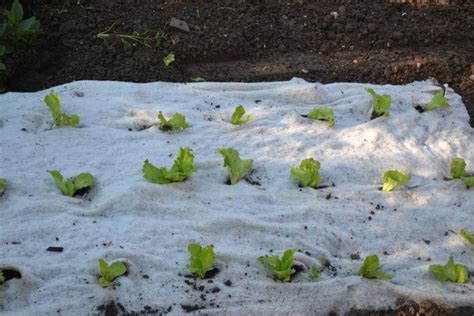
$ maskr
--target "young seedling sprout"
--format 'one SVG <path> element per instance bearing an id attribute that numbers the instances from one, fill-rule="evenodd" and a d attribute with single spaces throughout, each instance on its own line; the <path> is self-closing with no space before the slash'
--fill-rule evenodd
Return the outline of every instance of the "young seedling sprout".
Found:
<path id="1" fill-rule="evenodd" d="M 193 173 L 196 171 L 196 170 L 193 164 L 194 160 L 194 156 L 191 149 L 188 147 L 180 148 L 178 156 L 174 162 L 170 170 L 168 170 L 164 167 L 158 168 L 151 164 L 147 158 L 144 163 L 142 170 L 143 172 L 144 178 L 154 183 L 161 184 L 166 184 L 174 182 L 182 182 Z"/>
<path id="2" fill-rule="evenodd" d="M 371 119 L 375 119 L 375 118 L 383 116 L 387 117 L 390 115 L 389 110 L 391 103 L 391 96 L 387 95 L 378 95 L 375 91 L 374 89 L 370 88 L 366 90 L 368 91 L 367 92 L 372 95 L 372 110 Z"/>
<path id="3" fill-rule="evenodd" d="M 185 116 L 179 113 L 175 113 L 169 120 L 165 118 L 161 111 L 160 111 L 158 115 L 158 119 L 160 120 L 160 129 L 165 131 L 169 130 L 173 130 L 184 129 L 188 128 L 189 126 L 186 122 Z"/>
<path id="4" fill-rule="evenodd" d="M 245 115 L 246 111 L 244 107 L 244 106 L 239 104 L 235 109 L 231 117 L 230 122 L 235 125 L 242 125 L 248 122 L 253 119 L 253 115 L 247 115 L 247 116 L 244 120 L 243 116 Z"/>
<path id="5" fill-rule="evenodd" d="M 63 112 L 61 112 L 61 107 L 60 100 L 59 96 L 54 93 L 52 90 L 49 95 L 44 98 L 44 101 L 49 108 L 54 121 L 55 127 L 70 126 L 77 126 L 80 122 L 80 117 L 74 114 L 70 116 Z"/>
<path id="6" fill-rule="evenodd" d="M 290 249 L 286 250 L 281 258 L 277 255 L 269 256 L 264 256 L 258 257 L 258 261 L 267 267 L 271 271 L 273 276 L 278 280 L 282 282 L 289 282 L 291 279 L 291 277 L 296 271 L 293 266 L 294 264 L 294 255 L 300 248 L 296 248 L 294 249 Z"/>
<path id="7" fill-rule="evenodd" d="M 402 185 L 404 185 L 408 184 L 410 180 L 410 176 L 401 171 L 393 170 L 389 170 L 384 173 L 382 180 L 383 180 L 383 184 L 382 191 L 388 192 L 392 191 L 398 187 Z"/>
<path id="8" fill-rule="evenodd" d="M 104 259 L 99 259 L 99 273 L 100 275 L 99 280 L 99 284 L 104 288 L 108 287 L 114 284 L 114 280 L 118 277 L 126 273 L 127 269 L 126 265 L 122 261 L 117 261 L 109 265 Z"/>
<path id="9" fill-rule="evenodd" d="M 447 264 L 443 266 L 443 265 L 429 265 L 429 271 L 433 273 L 440 282 L 451 282 L 458 283 L 462 284 L 467 282 L 469 278 L 468 274 L 468 270 L 465 265 L 455 263 L 453 256 L 450 256 Z"/>
<path id="10" fill-rule="evenodd" d="M 189 260 L 190 262 L 187 266 L 191 273 L 201 279 L 205 279 L 206 273 L 214 269 L 215 254 L 212 245 L 209 245 L 203 248 L 202 246 L 196 243 L 192 243 L 188 245 L 188 251 L 190 254 Z"/>
<path id="11" fill-rule="evenodd" d="M 64 195 L 72 197 L 78 194 L 82 191 L 87 191 L 91 189 L 95 185 L 95 181 L 92 175 L 88 173 L 82 173 L 78 175 L 78 176 L 74 178 L 70 178 L 65 181 L 63 177 L 59 171 L 55 170 L 49 170 L 49 172 Z"/>
<path id="12" fill-rule="evenodd" d="M 233 185 L 237 183 L 244 177 L 252 170 L 253 160 L 251 159 L 244 160 L 240 159 L 240 155 L 238 151 L 232 148 L 219 148 L 217 152 L 221 153 L 224 158 L 224 167 L 228 167 L 230 182 Z"/>
<path id="13" fill-rule="evenodd" d="M 360 269 L 358 274 L 363 277 L 366 278 L 372 279 L 387 280 L 391 280 L 392 276 L 386 274 L 381 271 L 380 261 L 377 255 L 371 255 L 366 257 L 363 264 Z"/>
<path id="14" fill-rule="evenodd" d="M 308 158 L 301 161 L 299 167 L 292 167 L 290 173 L 292 177 L 299 182 L 300 187 L 309 187 L 316 188 L 323 179 L 319 173 L 320 166 L 320 162 L 312 158 Z"/>

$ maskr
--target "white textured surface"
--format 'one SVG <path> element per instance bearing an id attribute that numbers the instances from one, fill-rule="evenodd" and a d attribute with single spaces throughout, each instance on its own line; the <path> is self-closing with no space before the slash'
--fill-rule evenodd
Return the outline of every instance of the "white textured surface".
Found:
<path id="1" fill-rule="evenodd" d="M 474 171 L 474 134 L 468 123 L 468 115 L 459 95 L 448 89 L 449 107 L 420 115 L 413 107 L 418 103 L 426 104 L 438 88 L 430 82 L 418 82 L 404 86 L 376 86 L 361 84 L 314 84 L 295 79 L 289 82 L 255 83 L 143 84 L 83 81 L 56 87 L 64 112 L 80 114 L 81 128 L 51 128 L 51 116 L 42 99 L 50 90 L 33 93 L 10 93 L 0 96 L 0 116 L 5 120 L 0 132 L 0 176 L 9 180 L 8 192 L 0 200 L 0 265 L 18 267 L 24 275 L 21 280 L 12 280 L 0 287 L 0 312 L 8 314 L 55 314 L 59 308 L 64 315 L 95 314 L 97 307 L 113 299 L 123 304 L 128 311 L 172 306 L 172 313 L 182 314 L 181 304 L 202 306 L 205 313 L 309 313 L 324 314 L 332 310 L 343 313 L 351 308 L 378 308 L 392 306 L 397 297 L 427 298 L 454 305 L 474 304 L 473 278 L 467 285 L 440 284 L 427 272 L 429 264 L 445 264 L 450 254 L 474 271 L 474 248 L 466 244 L 457 233 L 462 227 L 474 231 L 474 191 L 468 191 L 460 181 L 444 181 L 452 158 L 458 156 L 467 160 L 469 171 Z M 291 247 L 301 247 L 312 255 L 298 253 L 297 259 L 308 265 L 318 264 L 321 256 L 326 256 L 337 269 L 337 276 L 326 269 L 317 283 L 310 280 L 308 271 L 298 274 L 291 284 L 276 283 L 255 259 L 272 251 L 278 254 Z M 221 271 L 211 283 L 197 281 L 209 290 L 218 285 L 221 292 L 206 294 L 206 301 L 201 300 L 200 293 L 184 283 L 188 255 L 185 246 L 192 241 L 204 244 L 214 244 Z M 157 166 L 171 166 L 180 146 L 190 146 L 195 152 L 197 172 L 185 183 L 158 185 L 145 181 L 141 171 L 143 160 L 148 159 Z M 225 185 L 226 175 L 217 147 L 233 147 L 240 151 L 242 158 L 254 158 L 254 179 L 260 178 L 261 187 L 243 181 L 234 186 Z M 67 177 L 83 172 L 92 172 L 98 183 L 86 200 L 63 197 L 48 173 L 47 169 L 58 169 Z M 334 187 L 319 190 L 301 189 L 289 177 L 289 169 L 308 156 L 320 160 L 324 184 L 336 183 Z M 118 279 L 120 285 L 113 289 L 102 289 L 97 283 L 98 260 L 102 256 L 108 261 L 123 259 L 129 263 L 129 275 Z M 353 253 L 380 255 L 386 273 L 395 275 L 391 282 L 364 280 L 356 275 L 362 261 L 349 259 Z M 156 122 L 159 109 L 169 116 L 177 111 L 186 115 L 191 128 L 177 133 L 162 133 L 156 126 L 140 131 L 134 128 Z M 391 117 L 369 121 L 371 96 L 364 90 L 370 86 L 392 96 Z M 385 169 L 402 169 L 412 175 L 411 185 L 391 193 L 379 192 L 381 175 Z M 331 106 L 335 111 L 336 125 L 332 130 L 323 122 L 310 121 L 298 116 L 317 105 Z M 228 119 L 237 103 L 243 104 L 256 119 L 240 128 L 229 124 Z M 64 253 L 46 252 L 47 246 L 64 246 Z M 234 282 L 230 288 L 222 284 L 226 279 Z M 73 91 L 84 92 L 79 98 Z"/>

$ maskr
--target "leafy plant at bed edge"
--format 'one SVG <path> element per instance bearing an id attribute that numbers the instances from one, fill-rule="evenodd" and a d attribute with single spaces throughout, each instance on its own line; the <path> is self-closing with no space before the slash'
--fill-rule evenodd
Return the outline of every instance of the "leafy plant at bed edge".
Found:
<path id="1" fill-rule="evenodd" d="M 470 188 L 474 187 L 474 176 L 468 176 L 465 170 L 466 164 L 466 162 L 461 158 L 454 158 L 452 161 L 450 169 L 450 175 L 455 179 L 461 179 L 468 188 Z"/>
<path id="2" fill-rule="evenodd" d="M 319 108 L 315 108 L 308 113 L 307 117 L 310 119 L 316 120 L 327 121 L 329 122 L 329 126 L 332 127 L 335 125 L 334 113 L 332 109 L 325 107 L 321 107 Z"/>
<path id="3" fill-rule="evenodd" d="M 44 98 L 44 101 L 49 108 L 51 112 L 52 116 L 54 120 L 54 124 L 58 127 L 65 126 L 77 126 L 80 122 L 80 118 L 78 115 L 74 114 L 70 116 L 63 112 L 61 112 L 61 106 L 59 96 L 54 93 L 52 90 L 49 95 Z"/>
<path id="4" fill-rule="evenodd" d="M 127 269 L 126 265 L 120 261 L 116 261 L 109 265 L 103 258 L 98 260 L 99 264 L 99 272 L 100 276 L 99 280 L 99 284 L 104 288 L 111 286 L 116 278 L 126 273 Z"/>
<path id="5" fill-rule="evenodd" d="M 7 180 L 2 178 L 0 178 L 0 196 L 4 194 L 6 190 L 7 184 Z"/>
<path id="6" fill-rule="evenodd" d="M 424 109 L 424 111 L 430 111 L 439 108 L 447 106 L 449 101 L 444 95 L 444 91 L 440 90 L 434 95 L 432 99 L 427 105 Z"/>
<path id="7" fill-rule="evenodd" d="M 320 162 L 311 158 L 306 159 L 302 160 L 299 167 L 292 167 L 290 173 L 293 178 L 298 181 L 301 187 L 309 187 L 316 188 L 323 179 L 319 172 L 320 166 Z"/>
<path id="8" fill-rule="evenodd" d="M 374 89 L 370 88 L 366 91 L 372 95 L 372 103 L 373 111 L 372 109 L 371 119 L 374 119 L 378 117 L 383 116 L 387 117 L 391 114 L 389 114 L 389 110 L 391 103 L 391 96 L 387 95 L 378 95 L 375 91 Z"/>
<path id="9" fill-rule="evenodd" d="M 386 274 L 381 271 L 381 267 L 379 258 L 375 255 L 371 255 L 366 257 L 358 273 L 361 276 L 365 278 L 373 279 L 386 280 L 391 280 L 392 276 Z"/>
<path id="10" fill-rule="evenodd" d="M 466 283 L 469 277 L 468 274 L 469 274 L 468 270 L 465 265 L 459 264 L 455 264 L 454 260 L 452 255 L 451 255 L 446 265 L 429 265 L 429 271 L 435 274 L 436 278 L 440 281 L 444 283 L 445 282 Z"/>
<path id="11" fill-rule="evenodd" d="M 218 151 L 224 158 L 224 167 L 227 167 L 229 172 L 230 181 L 232 185 L 236 184 L 252 170 L 253 160 L 251 159 L 244 160 L 240 159 L 240 155 L 238 151 L 232 148 L 219 148 Z"/>
<path id="12" fill-rule="evenodd" d="M 161 184 L 166 184 L 174 182 L 181 182 L 191 175 L 196 170 L 193 164 L 194 160 L 194 156 L 191 149 L 188 147 L 182 148 L 181 146 L 178 156 L 175 160 L 170 170 L 168 170 L 164 167 L 158 168 L 151 164 L 147 158 L 144 163 L 142 170 L 143 172 L 144 178 L 154 183 Z"/>
<path id="13" fill-rule="evenodd" d="M 245 109 L 242 104 L 241 106 L 240 103 L 235 109 L 231 117 L 231 118 L 230 122 L 235 125 L 242 125 L 253 119 L 253 115 L 247 115 L 247 116 L 244 120 L 243 117 L 247 111 Z"/>
<path id="14" fill-rule="evenodd" d="M 316 266 L 312 266 L 310 272 L 310 276 L 312 280 L 316 280 L 320 278 L 320 271 L 318 267 Z"/>
<path id="15" fill-rule="evenodd" d="M 4 21 L 0 26 L 0 70 L 6 70 L 6 66 L 2 61 L 2 56 L 8 55 L 16 52 L 17 51 L 27 51 L 31 50 L 33 41 L 34 40 L 41 35 L 40 25 L 35 16 L 25 19 L 23 19 L 24 15 L 23 7 L 18 0 L 14 0 L 10 10 L 5 10 L 4 13 L 5 16 Z"/>
<path id="16" fill-rule="evenodd" d="M 403 172 L 395 170 L 389 170 L 384 173 L 383 178 L 383 184 L 382 191 L 388 192 L 392 191 L 398 187 L 402 185 L 408 184 L 411 178 L 409 175 L 407 175 Z"/>
<path id="17" fill-rule="evenodd" d="M 3 271 L 0 267 L 0 285 L 4 283 L 5 282 L 5 278 L 3 274 Z"/>
<path id="18" fill-rule="evenodd" d="M 166 119 L 163 114 L 161 110 L 158 114 L 158 118 L 160 121 L 160 129 L 163 130 L 185 129 L 189 127 L 185 120 L 185 116 L 179 113 L 175 113 L 169 120 Z"/>
<path id="19" fill-rule="evenodd" d="M 460 235 L 466 239 L 469 243 L 474 244 L 474 234 L 471 233 L 465 229 L 461 229 L 460 234 Z"/>
<path id="20" fill-rule="evenodd" d="M 163 63 L 164 61 L 165 66 L 169 66 L 171 63 L 175 61 L 175 55 L 174 53 L 170 53 L 163 58 Z"/>
<path id="21" fill-rule="evenodd" d="M 95 181 L 93 177 L 90 173 L 82 173 L 73 179 L 74 178 L 70 178 L 65 181 L 62 175 L 59 171 L 55 170 L 49 170 L 49 172 L 64 195 L 72 197 L 81 189 L 91 188 L 95 185 Z"/>
<path id="22" fill-rule="evenodd" d="M 275 278 L 283 282 L 289 282 L 292 275 L 297 271 L 293 268 L 294 260 L 294 253 L 299 251 L 299 247 L 294 249 L 290 249 L 286 250 L 281 258 L 277 255 L 271 256 L 260 256 L 257 260 L 268 268 L 272 273 Z"/>
<path id="23" fill-rule="evenodd" d="M 190 262 L 187 266 L 191 273 L 199 278 L 204 279 L 207 272 L 211 271 L 214 267 L 215 255 L 212 245 L 209 245 L 204 248 L 199 245 L 200 244 L 194 243 L 188 244 L 188 251 L 190 254 L 189 260 Z"/>

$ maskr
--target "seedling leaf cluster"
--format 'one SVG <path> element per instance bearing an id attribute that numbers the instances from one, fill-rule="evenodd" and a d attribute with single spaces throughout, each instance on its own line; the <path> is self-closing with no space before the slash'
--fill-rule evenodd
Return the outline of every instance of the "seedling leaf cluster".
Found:
<path id="1" fill-rule="evenodd" d="M 182 182 L 194 172 L 197 171 L 196 170 L 193 164 L 194 162 L 194 156 L 191 149 L 188 147 L 184 148 L 180 148 L 178 156 L 175 160 L 170 170 L 168 170 L 164 167 L 158 168 L 151 164 L 147 158 L 144 163 L 142 170 L 143 172 L 144 178 L 154 183 L 161 184 L 166 184 L 174 182 Z"/>
<path id="2" fill-rule="evenodd" d="M 370 88 L 366 90 L 368 91 L 367 92 L 372 95 L 372 113 L 371 118 L 375 118 L 383 116 L 387 117 L 390 115 L 389 110 L 389 109 L 391 105 L 391 100 L 392 100 L 390 95 L 380 95 L 376 93 L 374 89 Z"/>
<path id="3" fill-rule="evenodd" d="M 317 120 L 326 121 L 328 122 L 330 127 L 334 127 L 335 123 L 334 113 L 332 109 L 325 107 L 316 107 L 308 113 L 307 117 L 310 119 Z"/>
<path id="4" fill-rule="evenodd" d="M 248 122 L 253 119 L 253 115 L 247 115 L 247 116 L 244 120 L 243 116 L 245 115 L 246 111 L 243 105 L 238 105 L 235 109 L 231 117 L 230 122 L 235 125 L 242 125 Z"/>
<path id="5" fill-rule="evenodd" d="M 380 259 L 375 255 L 371 255 L 366 257 L 359 271 L 359 275 L 365 278 L 374 279 L 384 280 L 388 280 L 392 279 L 392 276 L 388 275 L 381 271 Z"/>
<path id="6" fill-rule="evenodd" d="M 429 269 L 436 277 L 439 281 L 443 282 L 466 283 L 468 280 L 468 269 L 464 265 L 455 263 L 453 256 L 450 256 L 447 264 L 443 266 L 444 265 L 429 265 Z"/>
<path id="7" fill-rule="evenodd" d="M 320 162 L 312 158 L 308 158 L 301 161 L 299 167 L 292 167 L 290 173 L 293 178 L 299 182 L 300 187 L 309 187 L 316 188 L 323 179 L 319 172 L 320 166 Z"/>
<path id="8" fill-rule="evenodd" d="M 160 129 L 165 130 L 170 130 L 185 129 L 189 127 L 189 126 L 186 122 L 185 116 L 184 115 L 179 113 L 175 113 L 169 120 L 165 118 L 162 112 L 160 111 L 158 115 L 158 119 L 160 120 Z"/>
<path id="9" fill-rule="evenodd" d="M 289 249 L 285 251 L 281 258 L 277 255 L 269 256 L 264 256 L 258 257 L 258 261 L 267 267 L 271 271 L 273 276 L 278 280 L 284 282 L 289 282 L 292 276 L 296 271 L 293 266 L 294 264 L 294 255 L 300 248 L 296 248 L 294 249 Z"/>
<path id="10" fill-rule="evenodd" d="M 393 170 L 389 170 L 384 173 L 383 178 L 383 184 L 382 191 L 388 192 L 392 191 L 398 187 L 402 185 L 404 185 L 408 184 L 411 178 L 410 176 L 401 171 Z"/>
<path id="11" fill-rule="evenodd" d="M 100 275 L 99 280 L 99 284 L 104 288 L 108 287 L 114 284 L 114 280 L 118 277 L 126 273 L 127 269 L 126 265 L 120 261 L 116 261 L 109 265 L 104 259 L 99 259 L 99 273 Z"/>
<path id="12" fill-rule="evenodd" d="M 244 177 L 252 170 L 253 160 L 251 159 L 244 160 L 240 159 L 240 155 L 238 151 L 232 148 L 219 148 L 218 151 L 224 158 L 224 167 L 228 167 L 230 182 L 233 185 L 237 183 Z"/>
<path id="13" fill-rule="evenodd" d="M 61 105 L 59 96 L 54 93 L 52 90 L 49 95 L 44 98 L 44 101 L 49 108 L 54 121 L 54 123 L 57 127 L 68 126 L 77 126 L 80 122 L 80 117 L 74 114 L 70 116 L 63 112 L 61 112 Z"/>
<path id="14" fill-rule="evenodd" d="M 55 170 L 50 170 L 48 171 L 55 181 L 57 185 L 63 194 L 71 197 L 75 195 L 78 191 L 83 189 L 92 188 L 95 184 L 95 180 L 90 173 L 80 173 L 77 177 L 73 178 L 68 178 L 65 182 L 62 175 L 59 171 Z"/>
<path id="15" fill-rule="evenodd" d="M 214 269 L 215 254 L 212 245 L 209 245 L 203 248 L 202 246 L 196 243 L 192 243 L 188 245 L 188 251 L 190 254 L 189 260 L 190 262 L 187 266 L 191 273 L 199 278 L 204 279 L 206 275 L 206 273 Z"/>
<path id="16" fill-rule="evenodd" d="M 451 177 L 462 180 L 467 187 L 470 188 L 474 187 L 474 176 L 472 175 L 468 175 L 465 170 L 466 166 L 466 162 L 461 158 L 454 158 L 452 161 L 450 171 Z"/>

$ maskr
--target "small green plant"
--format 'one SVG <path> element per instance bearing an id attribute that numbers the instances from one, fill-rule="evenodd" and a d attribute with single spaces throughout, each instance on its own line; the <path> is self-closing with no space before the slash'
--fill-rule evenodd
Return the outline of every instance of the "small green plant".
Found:
<path id="1" fill-rule="evenodd" d="M 190 262 L 187 266 L 191 273 L 199 278 L 204 279 L 207 272 L 211 271 L 214 267 L 215 255 L 212 245 L 209 245 L 204 248 L 199 245 L 200 244 L 194 243 L 188 244 L 188 251 L 190 254 L 189 260 Z"/>
<path id="2" fill-rule="evenodd" d="M 194 82 L 202 82 L 206 81 L 206 79 L 200 76 L 197 76 L 190 79 Z"/>
<path id="3" fill-rule="evenodd" d="M 290 172 L 291 176 L 299 182 L 300 187 L 309 187 L 316 188 L 323 179 L 319 172 L 320 166 L 320 162 L 311 158 L 306 159 L 302 160 L 299 167 L 292 167 Z"/>
<path id="4" fill-rule="evenodd" d="M 189 127 L 190 126 L 186 123 L 185 116 L 179 113 L 175 113 L 168 121 L 161 112 L 161 110 L 158 115 L 158 119 L 160 120 L 160 129 L 163 130 L 168 130 L 185 129 Z"/>
<path id="5" fill-rule="evenodd" d="M 241 106 L 240 103 L 235 109 L 231 117 L 230 122 L 235 125 L 242 125 L 248 122 L 253 119 L 253 115 L 247 115 L 247 116 L 244 120 L 243 117 L 246 112 L 246 111 L 242 104 Z"/>
<path id="6" fill-rule="evenodd" d="M 58 127 L 65 126 L 74 126 L 78 125 L 80 121 L 80 117 L 74 114 L 70 116 L 61 111 L 61 106 L 59 96 L 54 93 L 54 91 L 51 91 L 50 94 L 45 97 L 44 101 L 49 108 L 51 112 L 52 116 L 54 120 L 54 124 Z"/>
<path id="7" fill-rule="evenodd" d="M 111 286 L 116 278 L 126 273 L 127 269 L 126 265 L 120 261 L 116 261 L 109 265 L 103 258 L 98 260 L 99 264 L 99 272 L 100 276 L 99 280 L 99 284 L 104 288 Z"/>
<path id="8" fill-rule="evenodd" d="M 429 265 L 429 271 L 433 273 L 440 282 L 444 282 L 465 283 L 468 281 L 468 270 L 465 265 L 459 264 L 455 264 L 454 260 L 452 255 L 451 255 L 446 265 Z"/>
<path id="9" fill-rule="evenodd" d="M 239 180 L 246 176 L 252 169 L 253 161 L 252 159 L 242 160 L 238 151 L 232 148 L 219 148 L 218 151 L 224 158 L 224 167 L 228 167 L 230 182 L 233 185 L 239 182 Z"/>
<path id="10" fill-rule="evenodd" d="M 109 38 L 119 38 L 122 42 L 127 43 L 136 43 L 148 48 L 152 48 L 159 45 L 162 41 L 166 40 L 168 36 L 165 33 L 158 31 L 154 33 L 147 31 L 142 33 L 135 31 L 129 34 L 118 34 L 110 33 L 116 23 L 113 23 L 109 28 L 104 31 L 97 34 L 96 37 L 102 40 L 105 40 Z"/>
<path id="11" fill-rule="evenodd" d="M 383 178 L 383 184 L 382 191 L 388 192 L 392 191 L 398 187 L 402 185 L 408 184 L 411 178 L 411 177 L 403 172 L 395 170 L 389 170 L 384 173 Z"/>
<path id="12" fill-rule="evenodd" d="M 317 120 L 327 121 L 329 122 L 329 126 L 332 127 L 336 124 L 335 123 L 334 113 L 332 109 L 326 107 L 322 107 L 318 108 L 316 107 L 308 113 L 307 117 L 310 119 Z"/>
<path id="13" fill-rule="evenodd" d="M 165 66 L 169 66 L 171 63 L 175 61 L 175 55 L 174 53 L 170 53 L 163 58 L 163 63 L 164 61 Z"/>
<path id="14" fill-rule="evenodd" d="M 389 115 L 389 110 L 391 103 L 391 96 L 387 95 L 379 95 L 371 88 L 370 88 L 366 91 L 372 95 L 372 104 L 373 108 L 371 118 L 373 119 L 382 116 L 388 117 L 390 114 Z"/>
<path id="15" fill-rule="evenodd" d="M 466 172 L 465 170 L 466 164 L 463 158 L 454 158 L 452 161 L 450 171 L 450 175 L 455 179 L 461 179 L 468 188 L 474 187 L 474 176 L 469 176 Z"/>
<path id="16" fill-rule="evenodd" d="M 194 160 L 194 156 L 191 149 L 188 147 L 184 148 L 180 148 L 178 156 L 175 160 L 170 170 L 167 170 L 165 167 L 157 168 L 147 160 L 145 160 L 142 171 L 143 171 L 144 178 L 154 183 L 161 184 L 166 184 L 174 182 L 182 182 L 194 172 L 197 171 L 196 170 L 193 164 Z"/>
<path id="17" fill-rule="evenodd" d="M 424 109 L 424 111 L 430 111 L 435 109 L 444 107 L 448 105 L 448 101 L 450 101 L 445 97 L 444 92 L 445 91 L 441 90 L 434 95 L 432 99 L 427 105 Z"/>
<path id="18" fill-rule="evenodd" d="M 80 190 L 92 188 L 95 184 L 95 181 L 92 175 L 88 173 L 82 173 L 73 179 L 74 178 L 70 178 L 65 181 L 63 177 L 59 171 L 55 170 L 49 170 L 49 172 L 64 195 L 72 197 Z"/>
<path id="19" fill-rule="evenodd" d="M 7 184 L 7 180 L 2 178 L 0 178 L 0 196 L 4 194 L 6 190 Z"/>
<path id="20" fill-rule="evenodd" d="M 264 256 L 258 257 L 258 261 L 267 267 L 272 273 L 275 278 L 283 282 L 289 282 L 292 275 L 297 271 L 293 268 L 294 260 L 294 253 L 299 251 L 299 247 L 294 249 L 290 249 L 286 250 L 281 258 L 277 255 L 271 256 Z"/>
<path id="21" fill-rule="evenodd" d="M 464 237 L 469 243 L 474 244 L 474 234 L 471 233 L 465 229 L 461 229 L 460 233 L 462 237 Z"/>
<path id="22" fill-rule="evenodd" d="M 5 10 L 4 13 L 5 17 L 4 22 L 0 26 L 0 70 L 5 70 L 6 66 L 2 61 L 2 57 L 13 53 L 17 51 L 31 50 L 33 40 L 34 40 L 41 35 L 40 24 L 34 16 L 27 19 L 23 19 L 24 15 L 23 7 L 18 0 L 14 0 L 10 10 Z"/>
<path id="23" fill-rule="evenodd" d="M 0 267 L 0 285 L 4 283 L 6 280 L 3 274 L 3 271 Z"/>
<path id="24" fill-rule="evenodd" d="M 319 268 L 316 266 L 312 266 L 310 272 L 310 276 L 312 280 L 316 280 L 320 278 L 320 273 L 321 275 Z"/>
<path id="25" fill-rule="evenodd" d="M 379 258 L 375 255 L 369 255 L 371 256 L 367 256 L 362 265 L 358 273 L 361 276 L 365 278 L 373 279 L 386 280 L 391 280 L 392 276 L 386 274 L 381 271 L 381 267 Z"/>

